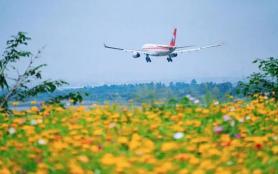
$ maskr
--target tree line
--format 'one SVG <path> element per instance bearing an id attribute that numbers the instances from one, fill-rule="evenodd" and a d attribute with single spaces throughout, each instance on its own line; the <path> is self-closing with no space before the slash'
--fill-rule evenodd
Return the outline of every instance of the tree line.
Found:
<path id="1" fill-rule="evenodd" d="M 110 101 L 117 102 L 126 102 L 131 101 L 139 103 L 146 102 L 154 102 L 155 100 L 164 101 L 173 99 L 180 100 L 187 96 L 205 103 L 209 103 L 215 100 L 224 101 L 229 100 L 231 96 L 252 98 L 257 94 L 273 98 L 278 100 L 278 59 L 273 57 L 265 59 L 256 59 L 253 63 L 257 64 L 259 71 L 250 75 L 245 82 L 240 82 L 234 86 L 231 82 L 219 83 L 208 82 L 204 83 L 197 83 L 196 79 L 189 83 L 179 82 L 167 84 L 159 83 L 132 84 L 114 85 L 105 85 L 97 87 L 87 87 L 76 89 L 59 90 L 60 87 L 69 84 L 62 80 L 43 80 L 42 75 L 42 71 L 46 64 L 37 64 L 37 59 L 41 58 L 42 49 L 38 50 L 35 54 L 27 50 L 27 45 L 31 39 L 25 32 L 19 32 L 6 42 L 6 46 L 0 59 L 0 107 L 3 112 L 8 111 L 10 102 L 15 101 L 42 100 L 50 104 L 58 104 L 62 105 L 62 101 L 70 100 L 74 103 L 82 102 L 84 100 L 88 100 L 98 102 Z M 25 67 L 20 69 L 22 63 L 25 63 Z"/>

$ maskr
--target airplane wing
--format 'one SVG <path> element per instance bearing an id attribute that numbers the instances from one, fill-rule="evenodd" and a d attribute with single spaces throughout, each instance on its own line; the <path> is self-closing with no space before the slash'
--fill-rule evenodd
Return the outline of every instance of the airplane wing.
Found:
<path id="1" fill-rule="evenodd" d="M 194 45 L 189 45 L 185 46 L 180 46 L 174 48 L 179 49 L 185 48 L 194 47 Z"/>
<path id="2" fill-rule="evenodd" d="M 131 53 L 136 52 L 144 54 L 146 54 L 148 53 L 142 50 L 130 49 L 119 48 L 117 47 L 107 46 L 105 43 L 104 46 L 106 48 L 113 49 L 126 52 L 133 52 Z"/>
<path id="3" fill-rule="evenodd" d="M 190 52 L 199 51 L 203 49 L 209 48 L 222 46 L 224 44 L 216 44 L 212 45 L 209 45 L 201 47 L 194 48 L 188 49 L 181 49 L 177 48 L 174 52 L 175 53 L 185 53 Z"/>

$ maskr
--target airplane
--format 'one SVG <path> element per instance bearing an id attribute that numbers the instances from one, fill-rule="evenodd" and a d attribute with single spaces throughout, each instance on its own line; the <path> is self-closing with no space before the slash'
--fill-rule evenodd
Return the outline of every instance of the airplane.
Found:
<path id="1" fill-rule="evenodd" d="M 199 51 L 203 49 L 209 48 L 222 46 L 222 44 L 207 45 L 202 47 L 192 48 L 188 48 L 194 46 L 176 46 L 176 42 L 177 30 L 178 29 L 174 28 L 173 35 L 169 45 L 157 44 L 144 44 L 142 48 L 143 49 L 127 49 L 109 46 L 108 47 L 105 43 L 104 46 L 105 48 L 117 50 L 127 52 L 131 52 L 133 58 L 138 58 L 142 55 L 146 55 L 146 61 L 147 63 L 151 62 L 151 60 L 150 56 L 167 56 L 167 60 L 168 62 L 172 62 L 174 60 L 171 58 L 174 58 L 178 56 L 178 54 L 183 53 L 191 52 L 195 51 Z"/>

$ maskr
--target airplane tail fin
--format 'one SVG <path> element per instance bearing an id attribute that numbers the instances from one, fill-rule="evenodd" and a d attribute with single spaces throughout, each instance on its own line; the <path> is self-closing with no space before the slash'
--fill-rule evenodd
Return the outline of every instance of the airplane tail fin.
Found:
<path id="1" fill-rule="evenodd" d="M 176 43 L 176 37 L 177 29 L 175 28 L 173 32 L 173 34 L 170 44 L 171 47 L 175 47 Z"/>

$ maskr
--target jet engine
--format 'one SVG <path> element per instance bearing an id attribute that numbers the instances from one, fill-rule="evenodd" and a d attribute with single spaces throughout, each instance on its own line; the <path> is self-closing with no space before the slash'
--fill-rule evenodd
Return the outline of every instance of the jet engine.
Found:
<path id="1" fill-rule="evenodd" d="M 179 55 L 177 53 L 173 53 L 172 52 L 171 57 L 177 57 Z"/>
<path id="2" fill-rule="evenodd" d="M 139 58 L 140 57 L 140 53 L 136 52 L 133 52 L 132 57 L 135 58 Z"/>

